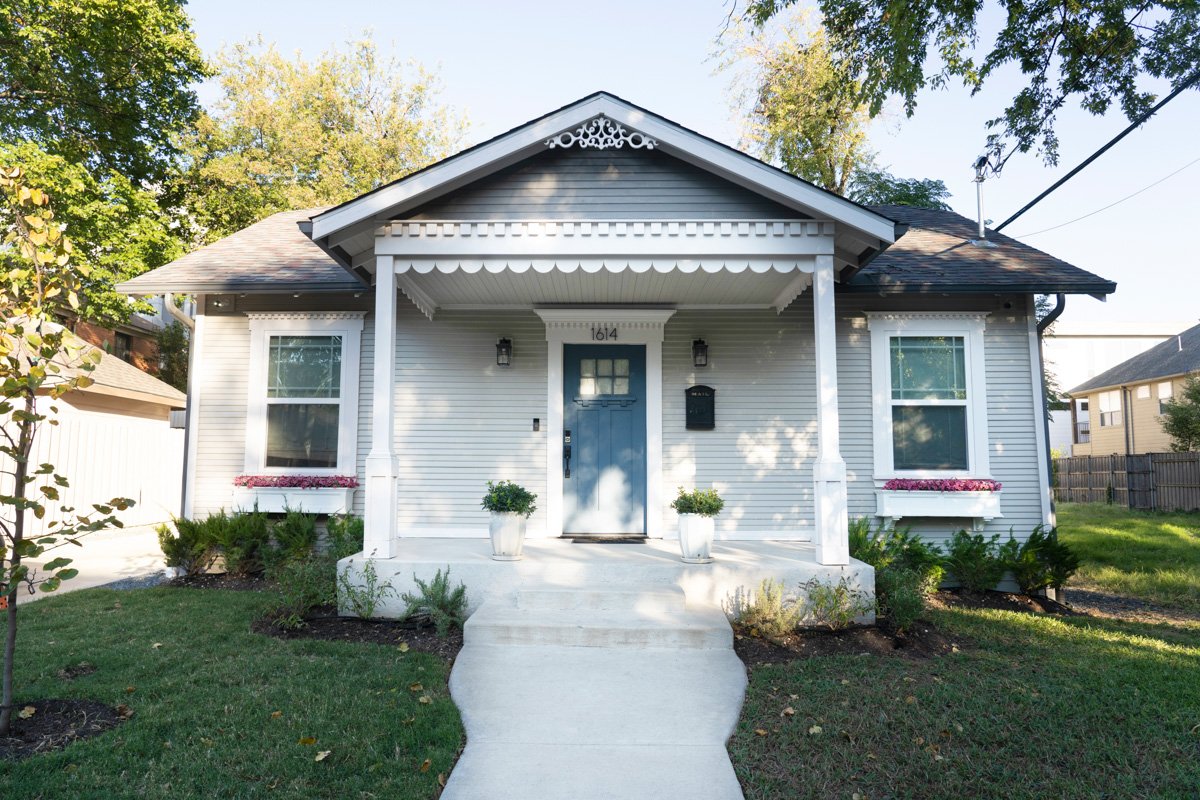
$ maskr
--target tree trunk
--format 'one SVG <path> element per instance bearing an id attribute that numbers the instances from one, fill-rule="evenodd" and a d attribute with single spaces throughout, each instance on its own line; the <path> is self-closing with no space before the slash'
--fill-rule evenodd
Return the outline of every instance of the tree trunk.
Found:
<path id="1" fill-rule="evenodd" d="M 18 505 L 9 552 L 9 574 L 15 578 L 8 587 L 6 616 L 7 622 L 3 664 L 2 695 L 0 702 L 0 736 L 7 736 L 10 731 L 14 700 L 13 693 L 13 682 L 17 629 L 17 606 L 19 594 L 19 581 L 15 579 L 16 572 L 21 564 L 20 546 L 23 540 L 26 512 L 20 509 Z M 19 457 L 15 463 L 13 495 L 19 500 L 26 498 L 28 465 L 36 425 L 30 418 L 19 423 Z M 36 409 L 36 396 L 31 393 L 26 396 L 25 411 L 32 416 Z"/>

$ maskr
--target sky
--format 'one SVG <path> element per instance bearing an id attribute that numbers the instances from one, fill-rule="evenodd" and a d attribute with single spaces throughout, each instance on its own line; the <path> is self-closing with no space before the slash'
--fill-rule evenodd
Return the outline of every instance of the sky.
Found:
<path id="1" fill-rule="evenodd" d="M 463 0 L 309 2 L 305 0 L 194 0 L 188 6 L 201 49 L 210 56 L 225 45 L 261 36 L 287 54 L 299 51 L 310 58 L 370 31 L 382 51 L 436 70 L 443 84 L 442 102 L 466 113 L 472 125 L 463 145 L 479 142 L 602 88 L 714 139 L 736 145 L 741 125 L 729 102 L 731 73 L 717 73 L 713 44 L 730 14 L 729 0 L 607 0 L 603 3 Z M 1118 291 L 1105 302 L 1084 296 L 1069 297 L 1063 322 L 1148 322 L 1189 327 L 1200 319 L 1200 259 L 1184 234 L 1196 223 L 1195 183 L 1200 177 L 1200 91 L 1187 91 L 1074 179 L 1004 230 L 1029 244 L 1117 283 Z M 1020 75 L 1012 70 L 973 98 L 960 88 L 921 93 L 913 118 L 890 105 L 872 127 L 871 143 L 882 163 L 898 176 L 942 179 L 953 194 L 949 202 L 957 212 L 976 218 L 976 197 L 971 164 L 984 150 L 986 120 L 998 115 L 1020 87 Z M 1034 152 L 1012 156 L 1001 175 L 984 183 L 985 217 L 1001 222 L 1129 124 L 1118 110 L 1098 118 L 1071 106 L 1059 115 L 1060 165 L 1048 168 Z M 1142 189 L 1140 194 L 1114 207 L 1051 231 L 1041 232 L 1091 213 Z M 217 93 L 208 85 L 199 94 L 209 104 Z"/>

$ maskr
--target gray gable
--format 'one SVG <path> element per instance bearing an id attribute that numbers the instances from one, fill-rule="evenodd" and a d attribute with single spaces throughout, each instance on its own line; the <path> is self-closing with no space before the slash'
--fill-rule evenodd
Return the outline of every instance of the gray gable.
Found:
<path id="1" fill-rule="evenodd" d="M 801 214 L 658 150 L 607 149 L 549 149 L 406 213 L 402 218 L 471 220 L 490 219 L 595 219 L 806 218 Z"/>
<path id="2" fill-rule="evenodd" d="M 1197 325 L 1115 366 L 1068 392 L 1072 395 L 1081 394 L 1098 389 L 1148 381 L 1160 378 L 1200 372 L 1200 325 Z"/>

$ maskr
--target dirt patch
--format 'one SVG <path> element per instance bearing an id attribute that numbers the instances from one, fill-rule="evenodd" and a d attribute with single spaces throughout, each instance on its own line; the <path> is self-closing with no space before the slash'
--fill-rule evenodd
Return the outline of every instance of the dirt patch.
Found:
<path id="1" fill-rule="evenodd" d="M 1034 597 L 1018 594 L 994 591 L 975 593 L 955 589 L 951 590 L 940 590 L 930 597 L 930 605 L 936 608 L 949 608 L 988 609 L 1039 614 L 1052 614 L 1066 616 L 1075 616 L 1080 613 L 1072 608 L 1045 597 Z"/>
<path id="2" fill-rule="evenodd" d="M 754 636 L 739 626 L 734 626 L 735 639 L 734 650 L 748 667 L 770 664 L 785 663 L 800 659 L 845 655 L 900 656 L 918 659 L 925 659 L 958 651 L 968 645 L 962 636 L 949 637 L 930 623 L 919 622 L 903 635 L 895 633 L 886 619 L 881 619 L 878 625 L 854 627 L 839 631 L 805 629 L 789 635 L 769 640 Z"/>
<path id="3" fill-rule="evenodd" d="M 17 704 L 9 736 L 0 738 L 0 760 L 20 760 L 31 756 L 64 748 L 76 740 L 93 737 L 113 728 L 133 714 L 126 706 L 112 707 L 92 700 L 36 700 Z M 33 712 L 25 718 L 20 718 L 20 712 L 32 707 Z"/>
<path id="4" fill-rule="evenodd" d="M 94 665 L 86 661 L 82 661 L 78 663 L 63 668 L 57 671 L 58 678 L 68 681 L 94 673 L 97 669 Z"/>
<path id="5" fill-rule="evenodd" d="M 284 639 L 308 638 L 321 640 L 379 644 L 395 646 L 407 644 L 410 651 L 432 653 L 453 662 L 463 644 L 462 630 L 452 630 L 446 638 L 438 637 L 432 626 L 412 622 L 392 620 L 365 620 L 354 617 L 339 617 L 334 608 L 324 608 L 306 618 L 304 627 L 294 630 L 282 628 L 269 618 L 263 618 L 253 623 L 252 630 L 258 633 Z"/>
<path id="6" fill-rule="evenodd" d="M 241 591 L 256 591 L 270 588 L 271 584 L 261 575 L 238 576 L 227 573 L 209 573 L 197 575 L 183 575 L 166 582 L 162 585 L 177 588 L 210 589 L 219 589 Z"/>
<path id="7" fill-rule="evenodd" d="M 1153 624 L 1189 622 L 1200 621 L 1200 615 L 1181 610 L 1160 606 L 1130 597 L 1106 593 L 1082 588 L 1068 587 L 1066 591 L 1066 601 L 1073 610 L 1092 616 Z"/>

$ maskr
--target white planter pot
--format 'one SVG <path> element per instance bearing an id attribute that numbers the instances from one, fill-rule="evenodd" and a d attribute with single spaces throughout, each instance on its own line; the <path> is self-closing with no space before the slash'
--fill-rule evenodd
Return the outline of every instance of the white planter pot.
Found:
<path id="1" fill-rule="evenodd" d="M 268 487 L 256 488 L 239 487 L 234 490 L 234 509 L 244 511 L 250 511 L 257 507 L 260 512 L 271 513 L 282 513 L 288 510 L 301 511 L 312 514 L 332 514 L 347 513 L 352 509 L 354 489 L 342 488 L 317 488 L 309 489 Z"/>
<path id="2" fill-rule="evenodd" d="M 679 522 L 679 538 L 682 560 L 687 563 L 703 564 L 712 562 L 711 550 L 715 531 L 715 521 L 713 517 L 694 514 L 680 514 L 678 518 Z"/>
<path id="3" fill-rule="evenodd" d="M 525 516 L 514 512 L 491 512 L 490 535 L 493 550 L 492 559 L 500 561 L 513 561 L 520 560 L 522 556 L 527 521 Z"/>

